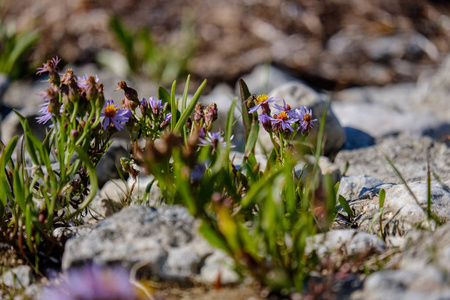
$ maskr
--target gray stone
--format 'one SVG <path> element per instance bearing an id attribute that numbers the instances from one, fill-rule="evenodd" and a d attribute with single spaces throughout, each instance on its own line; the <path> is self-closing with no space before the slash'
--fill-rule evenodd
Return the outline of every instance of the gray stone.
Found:
<path id="1" fill-rule="evenodd" d="M 199 281 L 204 283 L 211 284 L 215 284 L 220 275 L 220 283 L 224 285 L 235 284 L 239 282 L 240 278 L 236 272 L 231 269 L 234 264 L 233 260 L 221 250 L 215 252 L 204 260 L 204 265 L 201 270 Z"/>
<path id="2" fill-rule="evenodd" d="M 346 175 L 350 176 L 365 175 L 379 179 L 384 182 L 393 183 L 402 183 L 401 179 L 399 178 L 385 158 L 384 154 L 388 156 L 393 163 L 407 182 L 426 180 L 427 172 L 427 155 L 429 152 L 430 160 L 430 166 L 443 181 L 450 180 L 450 150 L 444 143 L 436 141 L 429 137 L 413 137 L 406 134 L 402 134 L 396 137 L 389 137 L 377 140 L 377 144 L 373 146 L 351 150 L 342 150 L 338 153 L 334 162 L 343 171 L 348 162 L 349 166 Z"/>
<path id="3" fill-rule="evenodd" d="M 432 229 L 436 225 L 433 220 L 428 220 L 426 211 L 427 203 L 427 182 L 412 182 L 407 185 L 416 198 L 417 202 L 410 193 L 407 187 L 403 184 L 393 185 L 386 184 L 377 186 L 363 195 L 359 199 L 348 202 L 357 216 L 355 219 L 359 230 L 380 232 L 379 222 L 377 220 L 371 228 L 372 219 L 379 209 L 379 190 L 383 188 L 386 193 L 383 209 L 382 220 L 384 233 L 390 235 L 403 235 L 419 227 Z M 448 188 L 437 183 L 431 184 L 431 210 L 441 222 L 446 222 L 450 221 L 450 192 Z"/>
<path id="4" fill-rule="evenodd" d="M 33 273 L 31 267 L 27 265 L 22 265 L 17 267 L 16 267 L 7 271 L 3 274 L 1 279 L 4 285 L 15 289 L 19 289 L 23 287 L 26 287 L 33 283 L 34 279 Z"/>
<path id="5" fill-rule="evenodd" d="M 325 108 L 325 101 L 323 97 L 309 87 L 299 82 L 289 82 L 273 90 L 269 95 L 271 97 L 277 97 L 281 99 L 278 104 L 282 104 L 282 98 L 290 105 L 292 109 L 299 108 L 304 105 L 313 111 L 313 118 L 318 119 L 307 139 L 310 142 L 314 145 L 316 145 L 319 126 L 319 121 Z M 325 121 L 324 144 L 324 155 L 333 158 L 343 145 L 346 139 L 345 132 L 333 112 L 332 108 L 329 107 Z M 259 138 L 262 144 L 267 150 L 272 148 L 269 135 L 265 130 L 260 130 Z"/>
<path id="6" fill-rule="evenodd" d="M 356 176 L 342 176 L 340 182 L 339 187 L 337 193 L 338 195 L 342 195 L 346 200 L 353 200 L 359 198 L 363 194 L 369 190 L 384 183 L 380 180 L 366 175 L 358 175 Z"/>
<path id="7" fill-rule="evenodd" d="M 333 109 L 342 126 L 354 128 L 364 132 L 373 137 L 377 138 L 390 135 L 394 135 L 403 132 L 413 135 L 420 136 L 432 130 L 435 130 L 445 124 L 437 118 L 433 113 L 421 111 L 406 111 L 403 109 L 398 109 L 392 106 L 387 106 L 381 103 L 342 102 L 334 102 Z"/>
<path id="8" fill-rule="evenodd" d="M 449 104 L 450 86 L 450 55 L 448 55 L 437 71 L 433 75 L 427 74 L 418 80 L 419 95 L 416 100 L 417 107 L 423 111 L 430 111 L 437 115 L 441 119 L 450 122 L 450 108 Z"/>
<path id="9" fill-rule="evenodd" d="M 294 81 L 299 82 L 301 81 L 285 72 L 271 65 L 259 65 L 254 68 L 250 74 L 245 74 L 242 78 L 246 84 L 251 94 L 266 94 L 275 89 L 288 82 Z M 240 94 L 239 87 L 239 82 L 237 82 L 235 92 L 238 96 Z"/>
<path id="10" fill-rule="evenodd" d="M 14 136 L 20 136 L 23 132 L 22 126 L 20 122 L 19 118 L 14 111 L 11 111 L 6 118 L 2 120 L 1 127 L 1 135 L 3 143 L 7 144 Z M 41 116 L 36 107 L 28 107 L 17 110 L 24 118 L 28 120 L 31 129 L 34 135 L 40 140 L 44 140 L 49 123 L 43 125 L 36 122 L 36 117 Z"/>
<path id="11" fill-rule="evenodd" d="M 356 300 L 399 300 L 417 300 L 430 299 L 434 300 L 443 299 L 448 299 L 450 296 L 450 290 L 448 277 L 437 269 L 428 265 L 420 270 L 384 270 L 371 275 L 364 281 L 364 289 L 360 292 L 352 294 L 351 299 Z"/>
<path id="12" fill-rule="evenodd" d="M 336 230 L 332 230 L 326 233 L 318 234 L 308 238 L 305 250 L 307 254 L 315 250 L 320 259 L 329 256 L 333 258 L 345 253 L 345 256 L 366 253 L 383 253 L 386 249 L 386 245 L 383 240 L 374 235 L 369 234 L 365 232 L 359 232 L 353 229 L 340 229 Z"/>
<path id="13" fill-rule="evenodd" d="M 440 226 L 433 232 L 426 230 L 416 230 L 407 234 L 405 238 L 405 248 L 400 263 L 400 268 L 405 269 L 420 271 L 430 265 L 434 266 L 438 269 L 447 273 L 450 274 L 450 266 L 448 262 L 450 261 L 450 224 L 448 223 Z"/>
<path id="14" fill-rule="evenodd" d="M 138 271 L 144 276 L 158 278 L 164 280 L 182 282 L 189 282 L 196 279 L 201 273 L 203 268 L 208 266 L 203 264 L 207 257 L 216 251 L 198 235 L 193 217 L 188 212 L 185 208 L 176 206 L 154 208 L 141 206 L 131 206 L 98 223 L 89 234 L 77 238 L 69 239 L 63 257 L 62 266 L 65 271 L 71 267 L 92 262 L 100 265 L 118 263 L 129 269 L 138 264 L 143 266 Z"/>
<path id="15" fill-rule="evenodd" d="M 81 226 L 60 227 L 54 229 L 53 232 L 53 237 L 60 239 L 64 237 L 69 238 L 77 237 L 85 235 L 91 232 L 93 228 L 92 225 L 79 225 Z"/>

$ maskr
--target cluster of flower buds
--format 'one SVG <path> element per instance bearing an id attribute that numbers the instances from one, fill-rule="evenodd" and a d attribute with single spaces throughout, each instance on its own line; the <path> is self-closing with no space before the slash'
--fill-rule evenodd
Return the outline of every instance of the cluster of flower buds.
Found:
<path id="1" fill-rule="evenodd" d="M 212 127 L 214 121 L 217 120 L 218 116 L 217 106 L 216 103 L 213 103 L 209 105 L 209 106 L 205 108 L 201 103 L 198 103 L 195 108 L 194 117 L 194 123 L 196 128 L 198 129 L 202 129 L 202 128 L 207 131 L 209 131 Z"/>
<path id="2" fill-rule="evenodd" d="M 68 69 L 61 77 L 57 72 L 57 65 L 60 60 L 55 58 L 45 64 L 36 74 L 50 73 L 50 77 L 49 81 L 52 83 L 45 93 L 41 93 L 42 98 L 46 101 L 41 105 L 40 111 L 43 115 L 37 118 L 38 122 L 44 124 L 53 118 L 58 119 L 65 110 L 68 116 L 75 115 L 79 121 L 83 121 L 91 109 L 100 111 L 106 102 L 103 93 L 103 85 L 98 83 L 98 79 L 91 76 L 78 77 L 74 75 L 72 70 Z"/>

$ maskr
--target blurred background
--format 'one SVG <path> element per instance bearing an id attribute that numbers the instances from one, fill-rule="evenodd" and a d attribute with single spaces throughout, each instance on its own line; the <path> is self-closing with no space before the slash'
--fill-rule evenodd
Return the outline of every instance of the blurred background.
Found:
<path id="1" fill-rule="evenodd" d="M 109 69 L 117 75 L 145 77 L 155 82 L 166 84 L 189 73 L 195 82 L 207 77 L 209 91 L 219 82 L 234 85 L 239 77 L 249 72 L 257 65 L 270 64 L 302 80 L 314 88 L 333 91 L 355 86 L 378 85 L 414 81 L 439 65 L 450 49 L 450 6 L 447 1 L 405 0 L 294 0 L 191 0 L 155 1 L 131 0 L 120 1 L 92 0 L 20 0 L 0 0 L 0 71 L 12 80 L 35 77 L 36 68 L 57 55 L 62 59 L 61 69 L 67 64 L 81 65 L 91 63 Z"/>

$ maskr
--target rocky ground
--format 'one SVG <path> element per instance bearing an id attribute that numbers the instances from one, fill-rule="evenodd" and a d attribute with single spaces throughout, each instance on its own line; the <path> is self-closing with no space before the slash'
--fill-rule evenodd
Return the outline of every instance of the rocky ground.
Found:
<path id="1" fill-rule="evenodd" d="M 271 94 L 284 98 L 293 107 L 307 105 L 313 109 L 314 117 L 319 118 L 326 100 L 332 100 L 326 121 L 324 156 L 320 162 L 321 172 L 331 174 L 340 184 L 338 193 L 344 196 L 354 211 L 355 217 L 351 219 L 339 217 L 329 233 L 311 238 L 308 247 L 328 257 L 338 257 L 343 248 L 347 254 L 372 254 L 364 259 L 369 261 L 379 257 L 390 258 L 382 270 L 365 277 L 347 278 L 348 283 L 334 289 L 341 299 L 440 299 L 450 297 L 449 265 L 450 241 L 448 226 L 450 219 L 450 150 L 449 146 L 450 106 L 446 104 L 448 100 L 450 59 L 446 59 L 427 81 L 394 84 L 383 87 L 366 87 L 352 88 L 332 93 L 318 93 L 299 80 L 273 67 L 260 67 L 245 76 L 251 91 L 260 91 L 265 85 Z M 114 180 L 112 175 L 118 158 L 126 154 L 126 141 L 118 136 L 113 146 L 98 169 L 98 174 L 103 187 L 92 204 L 93 213 L 85 217 L 85 225 L 56 231 L 55 235 L 70 235 L 62 261 L 63 269 L 93 261 L 98 263 L 119 262 L 128 267 L 142 263 L 141 273 L 155 275 L 164 282 L 181 288 L 160 290 L 165 299 L 213 297 L 219 292 L 229 296 L 234 293 L 233 299 L 257 299 L 261 296 L 250 282 L 240 286 L 239 276 L 230 268 L 230 261 L 225 254 L 209 246 L 196 231 L 195 222 L 185 209 L 178 207 L 146 207 L 136 205 L 123 209 L 120 201 L 134 181 Z M 3 98 L 3 106 L 17 107 L 31 122 L 36 117 L 38 97 L 33 97 L 42 86 L 41 81 L 31 83 L 16 82 L 8 89 Z M 236 95 L 236 87 L 222 84 L 201 99 L 205 103 L 216 101 L 223 118 L 227 107 Z M 110 96 L 119 100 L 120 96 L 111 92 L 115 85 L 109 73 L 89 66 L 74 69 L 76 74 L 97 73 L 104 82 Z M 141 199 L 150 177 L 140 174 L 133 196 L 137 202 L 152 203 L 158 196 L 158 189 L 153 189 L 148 199 Z M 8 114 L 1 125 L 2 140 L 6 141 L 21 131 L 14 114 Z M 26 265 L 10 270 L 19 274 L 28 294 L 33 295 L 39 291 Z M 386 236 L 385 241 L 378 237 L 381 231 L 379 223 L 370 224 L 378 209 L 378 194 L 381 188 L 387 192 L 382 219 L 382 230 Z M 443 225 L 428 220 L 424 210 L 427 200 L 427 160 L 431 171 L 431 210 Z M 134 87 L 148 95 L 156 94 L 151 85 L 136 82 Z M 232 286 L 218 292 L 211 288 L 219 277 L 222 286 Z M 239 129 L 236 125 L 236 159 L 240 158 Z M 391 159 L 404 179 L 399 178 L 384 156 Z M 34 130 L 43 134 L 43 128 L 33 123 Z M 268 86 L 260 79 L 268 78 Z M 4 280 L 7 285 L 13 281 Z M 412 198 L 409 188 L 416 198 Z"/>
<path id="2" fill-rule="evenodd" d="M 229 104 L 237 95 L 237 78 L 243 77 L 253 93 L 265 92 L 285 99 L 293 108 L 304 104 L 313 109 L 314 117 L 319 119 L 326 100 L 332 100 L 326 121 L 324 155 L 320 161 L 321 171 L 332 175 L 340 184 L 338 193 L 344 196 L 354 212 L 354 218 L 339 217 L 329 233 L 309 239 L 308 248 L 343 266 L 340 254 L 361 255 L 369 265 L 380 259 L 387 262 L 381 270 L 367 276 L 344 276 L 332 289 L 337 299 L 450 299 L 450 104 L 450 58 L 445 55 L 450 50 L 448 6 L 445 1 L 308 1 L 215 1 L 214 5 L 204 0 L 184 1 L 117 1 L 44 1 L 25 1 L 2 7 L 2 19 L 16 18 L 19 26 L 35 25 L 47 33 L 33 53 L 37 57 L 59 55 L 74 68 L 76 75 L 96 74 L 104 84 L 106 97 L 119 101 L 122 95 L 112 92 L 122 77 L 93 64 L 93 53 L 104 47 L 114 48 L 114 42 L 106 29 L 109 16 L 117 13 L 134 26 L 146 25 L 151 20 L 156 37 L 163 41 L 181 24 L 175 21 L 185 10 L 194 14 L 200 45 L 189 70 L 197 78 L 208 78 L 211 84 L 200 102 L 218 104 L 222 127 Z M 222 252 L 209 246 L 196 231 L 196 223 L 182 207 L 147 207 L 135 205 L 123 209 L 121 201 L 134 182 L 120 180 L 115 167 L 119 158 L 127 155 L 127 139 L 119 134 L 97 169 L 101 188 L 92 205 L 92 213 L 84 218 L 85 225 L 57 231 L 53 234 L 70 236 L 62 262 L 63 269 L 92 261 L 101 263 L 120 262 L 127 267 L 142 263 L 141 272 L 156 275 L 163 283 L 151 282 L 159 299 L 259 299 L 266 295 L 250 281 L 241 282 L 230 266 L 230 259 Z M 27 118 L 38 138 L 44 136 L 45 128 L 34 123 L 41 100 L 37 94 L 47 87 L 40 79 L 24 80 L 10 83 L 0 77 L 0 138 L 4 143 L 21 132 L 21 125 L 10 109 L 16 108 Z M 2 276 L 5 286 L 19 288 L 15 275 L 29 297 L 38 297 L 44 283 L 37 283 L 29 267 L 5 248 L 1 248 L 0 261 L 14 268 Z M 153 204 L 160 193 L 153 188 L 148 199 L 142 199 L 151 177 L 141 174 L 133 194 L 136 203 Z M 156 95 L 158 84 L 142 77 L 133 77 L 127 81 L 144 97 Z M 431 210 L 442 224 L 428 220 L 424 210 L 427 204 L 427 161 L 431 176 Z M 379 208 L 379 192 L 383 188 L 386 192 L 381 228 L 379 222 L 371 223 Z M 238 122 L 235 128 L 236 158 L 242 157 L 242 129 Z M 397 167 L 402 178 L 393 170 L 386 157 Z M 260 133 L 260 151 L 267 137 Z M 385 241 L 379 237 L 381 231 L 387 235 Z M 218 279 L 222 288 L 215 289 Z M 270 58 L 271 64 L 264 64 Z"/>
<path id="3" fill-rule="evenodd" d="M 43 33 L 38 45 L 33 51 L 33 62 L 38 64 L 56 55 L 62 57 L 64 63 L 75 62 L 82 64 L 94 62 L 99 49 L 119 49 L 118 44 L 108 29 L 108 23 L 112 15 L 120 16 L 130 28 L 150 27 L 156 42 L 165 43 L 179 39 L 183 20 L 190 20 L 193 24 L 197 46 L 197 50 L 187 70 L 196 79 L 208 78 L 211 86 L 224 82 L 232 83 L 239 77 L 251 71 L 255 66 L 269 62 L 303 79 L 314 87 L 325 89 L 340 89 L 357 85 L 383 85 L 389 83 L 415 81 L 425 70 L 432 70 L 442 62 L 442 54 L 450 51 L 450 8 L 447 1 L 406 0 L 381 0 L 359 1 L 346 0 L 330 1 L 298 0 L 294 1 L 280 0 L 263 1 L 257 0 L 233 0 L 151 1 L 135 0 L 119 1 L 65 0 L 59 1 L 45 0 L 39 1 L 25 0 L 20 2 L 6 1 L 0 5 L 0 19 L 6 23 L 14 22 L 18 29 L 38 29 Z"/>

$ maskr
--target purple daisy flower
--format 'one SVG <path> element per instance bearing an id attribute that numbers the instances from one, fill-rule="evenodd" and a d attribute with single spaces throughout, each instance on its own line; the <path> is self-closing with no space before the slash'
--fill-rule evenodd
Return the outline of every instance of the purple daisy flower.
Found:
<path id="1" fill-rule="evenodd" d="M 214 133 L 209 132 L 205 138 L 199 138 L 199 145 L 202 146 L 212 146 L 213 148 L 213 153 L 219 144 L 225 147 L 227 146 L 227 144 L 224 140 L 224 138 L 221 133 L 220 131 L 218 132 L 212 132 Z M 230 145 L 231 149 L 235 147 L 235 145 Z M 230 139 L 230 141 L 234 138 L 233 134 Z"/>
<path id="2" fill-rule="evenodd" d="M 63 277 L 59 284 L 55 284 L 44 289 L 42 299 L 55 300 L 64 299 L 68 300 L 85 299 L 108 299 L 131 300 L 138 299 L 135 289 L 130 282 L 128 271 L 118 267 L 110 268 L 103 268 L 93 265 L 70 270 L 65 278 Z"/>
<path id="3" fill-rule="evenodd" d="M 295 117 L 298 119 L 299 125 L 297 129 L 298 132 L 301 128 L 302 133 L 307 133 L 311 130 L 313 126 L 313 122 L 317 121 L 317 119 L 312 119 L 312 111 L 310 108 L 309 110 L 304 106 L 299 109 L 296 109 L 294 112 Z"/>
<path id="4" fill-rule="evenodd" d="M 114 105 L 114 101 L 112 100 L 107 100 L 101 114 L 102 117 L 105 117 L 103 124 L 103 129 L 105 129 L 112 123 L 114 127 L 118 130 L 121 130 L 125 127 L 120 123 L 123 122 L 127 122 L 131 116 L 131 111 L 128 109 L 120 109 Z"/>
<path id="5" fill-rule="evenodd" d="M 272 126 L 275 131 L 279 131 L 283 130 L 284 131 L 288 130 L 292 132 L 294 131 L 294 130 L 291 125 L 291 124 L 295 123 L 299 120 L 298 119 L 294 119 L 289 117 L 286 111 L 281 111 L 280 113 L 276 114 L 271 118 L 270 119 L 272 122 Z"/>
<path id="6" fill-rule="evenodd" d="M 278 98 L 273 97 L 269 98 L 266 94 L 261 94 L 263 95 L 259 95 L 256 99 L 257 104 L 249 110 L 250 115 L 251 114 L 255 112 L 261 107 L 262 107 L 264 113 L 270 113 L 270 111 L 269 104 L 275 102 L 279 100 Z"/>

